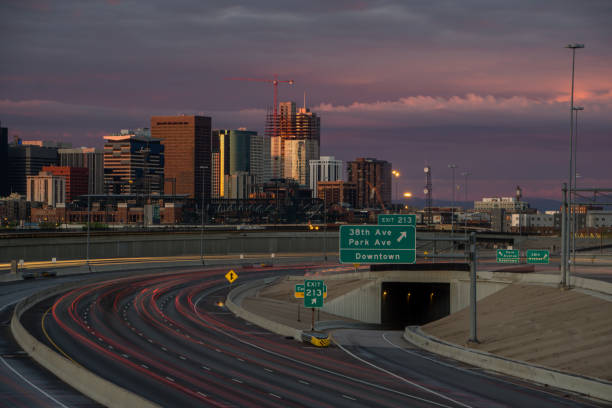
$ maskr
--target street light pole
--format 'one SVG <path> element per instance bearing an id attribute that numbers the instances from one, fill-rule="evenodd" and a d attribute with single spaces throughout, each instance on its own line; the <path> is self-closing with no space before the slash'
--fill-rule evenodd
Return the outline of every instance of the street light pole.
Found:
<path id="1" fill-rule="evenodd" d="M 574 144 L 573 154 L 574 161 L 573 176 L 573 180 L 574 190 L 577 186 L 577 152 L 578 130 L 578 112 L 584 110 L 584 107 L 576 106 L 572 108 L 575 113 Z M 575 273 L 576 268 L 575 266 L 576 258 L 575 260 L 576 252 L 575 254 L 576 248 L 576 240 L 577 221 L 576 210 L 575 208 L 576 204 L 574 201 L 574 216 L 572 230 L 572 245 L 571 249 L 572 255 L 572 265 Z M 574 197 L 575 200 L 575 194 Z M 570 209 L 571 212 L 571 206 Z"/>
<path id="2" fill-rule="evenodd" d="M 88 194 L 88 205 L 87 226 L 87 233 L 86 254 L 86 263 L 91 272 L 90 262 L 89 264 L 90 246 L 90 200 L 91 194 L 92 193 Z"/>
<path id="3" fill-rule="evenodd" d="M 563 216 L 567 218 L 566 227 L 562 239 L 565 239 L 565 250 L 562 256 L 562 270 L 568 270 L 569 254 L 569 235 L 567 230 L 571 229 L 571 225 L 573 193 L 574 194 L 572 181 L 573 167 L 573 155 L 574 107 L 574 84 L 575 62 L 575 55 L 576 49 L 585 48 L 584 44 L 572 43 L 564 47 L 572 50 L 572 66 L 571 83 L 570 106 L 570 151 L 569 174 L 569 211 Z M 567 281 L 568 287 L 570 284 L 569 275 Z"/>
<path id="4" fill-rule="evenodd" d="M 396 202 L 399 201 L 399 192 L 398 179 L 400 176 L 400 172 L 396 170 L 392 170 L 392 174 L 395 178 L 396 190 Z"/>
<path id="5" fill-rule="evenodd" d="M 462 172 L 461 175 L 464 176 L 465 193 L 464 197 L 465 197 L 466 206 L 464 214 L 464 237 L 466 241 L 467 239 L 467 212 L 468 192 L 468 176 L 472 174 L 467 171 L 466 172 Z"/>
<path id="6" fill-rule="evenodd" d="M 205 215 L 204 205 L 205 189 L 205 169 L 208 169 L 208 166 L 200 166 L 202 173 L 202 181 L 201 204 L 201 226 L 200 249 L 200 259 L 203 266 L 205 265 L 204 256 L 204 237 Z"/>
<path id="7" fill-rule="evenodd" d="M 451 168 L 452 172 L 452 195 L 451 218 L 451 256 L 454 255 L 454 248 L 455 244 L 454 239 L 454 216 L 455 194 L 455 174 L 456 164 L 449 164 L 448 167 Z"/>

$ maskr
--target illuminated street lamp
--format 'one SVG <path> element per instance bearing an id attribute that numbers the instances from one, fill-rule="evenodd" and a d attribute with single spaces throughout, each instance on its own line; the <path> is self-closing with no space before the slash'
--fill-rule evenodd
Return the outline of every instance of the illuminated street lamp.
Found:
<path id="1" fill-rule="evenodd" d="M 573 111 L 575 114 L 574 140 L 573 159 L 573 180 L 574 190 L 577 186 L 577 177 L 579 177 L 577 174 L 577 152 L 578 130 L 578 112 L 584 110 L 584 107 L 578 106 L 573 107 Z M 572 263 L 575 273 L 575 243 L 577 224 L 576 208 L 575 197 L 575 193 L 574 196 L 570 195 L 570 213 L 573 207 L 574 214 L 573 214 L 572 237 L 572 246 L 571 250 L 572 254 Z"/>
<path id="2" fill-rule="evenodd" d="M 396 170 L 392 170 L 392 174 L 395 178 L 396 182 L 396 201 L 398 201 L 399 190 L 398 185 L 398 179 L 400 176 L 400 172 Z"/>

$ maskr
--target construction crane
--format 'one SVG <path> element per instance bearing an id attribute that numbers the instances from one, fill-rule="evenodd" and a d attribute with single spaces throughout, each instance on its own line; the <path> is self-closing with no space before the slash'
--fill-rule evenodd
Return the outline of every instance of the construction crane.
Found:
<path id="1" fill-rule="evenodd" d="M 272 83 L 273 87 L 274 97 L 273 116 L 274 124 L 274 136 L 278 135 L 278 131 L 277 127 L 278 121 L 278 83 L 286 83 L 290 85 L 294 85 L 294 80 L 279 80 L 277 74 L 274 74 L 274 78 L 272 79 L 243 78 L 224 78 L 228 80 L 251 81 Z"/>

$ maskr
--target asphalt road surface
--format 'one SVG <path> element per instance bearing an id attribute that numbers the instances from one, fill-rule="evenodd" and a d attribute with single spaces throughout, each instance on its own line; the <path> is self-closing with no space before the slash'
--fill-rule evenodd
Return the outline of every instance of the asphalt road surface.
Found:
<path id="1" fill-rule="evenodd" d="M 272 334 L 235 317 L 222 305 L 230 287 L 224 276 L 226 269 L 109 279 L 105 282 L 84 286 L 39 304 L 23 317 L 22 321 L 31 332 L 59 352 L 101 376 L 163 406 L 324 407 L 556 407 L 598 406 L 588 401 L 495 375 L 413 349 L 402 343 L 397 332 L 338 332 L 333 335 L 340 346 L 320 349 Z M 304 273 L 309 266 L 288 268 L 257 268 L 238 270 L 238 284 L 267 277 Z"/>

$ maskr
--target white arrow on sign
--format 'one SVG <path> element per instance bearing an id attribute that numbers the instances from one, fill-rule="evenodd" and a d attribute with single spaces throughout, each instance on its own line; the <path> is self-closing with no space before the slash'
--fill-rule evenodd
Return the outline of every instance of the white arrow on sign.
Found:
<path id="1" fill-rule="evenodd" d="M 314 298 L 311 298 L 311 304 L 316 304 L 317 302 L 318 301 Z"/>
<path id="2" fill-rule="evenodd" d="M 399 234 L 401 235 L 397 238 L 397 242 L 402 242 L 400 241 L 407 237 L 407 232 L 405 231 L 403 231 Z"/>

